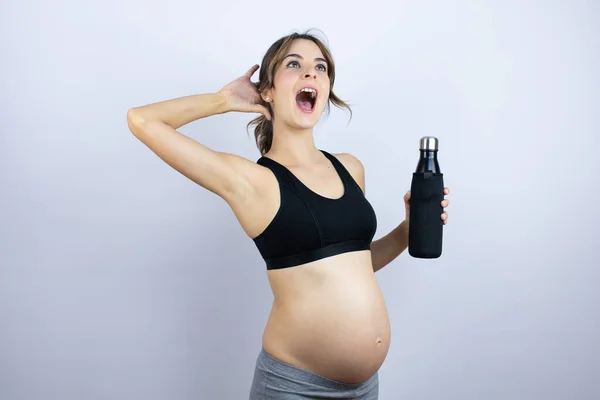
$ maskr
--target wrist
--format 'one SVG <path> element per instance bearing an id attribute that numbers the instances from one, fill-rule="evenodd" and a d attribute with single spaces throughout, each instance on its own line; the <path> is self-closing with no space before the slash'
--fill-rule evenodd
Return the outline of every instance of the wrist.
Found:
<path id="1" fill-rule="evenodd" d="M 400 223 L 396 230 L 397 232 L 396 237 L 398 241 L 402 243 L 407 242 L 408 242 L 409 226 L 409 221 L 405 219 L 405 220 Z"/>
<path id="2" fill-rule="evenodd" d="M 232 111 L 232 109 L 227 97 L 223 92 L 219 91 L 213 94 L 213 95 L 215 99 L 215 103 L 216 109 L 218 114 L 223 114 Z"/>

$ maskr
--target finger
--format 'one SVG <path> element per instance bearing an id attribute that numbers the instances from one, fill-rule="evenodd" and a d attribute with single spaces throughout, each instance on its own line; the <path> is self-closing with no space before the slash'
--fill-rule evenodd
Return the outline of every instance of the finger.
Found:
<path id="1" fill-rule="evenodd" d="M 411 192 L 409 189 L 404 196 L 404 200 L 407 201 L 409 201 L 411 196 Z"/>
<path id="2" fill-rule="evenodd" d="M 441 214 L 441 219 L 445 222 L 447 222 L 448 218 L 448 214 L 444 212 L 444 213 Z"/>
<path id="3" fill-rule="evenodd" d="M 258 70 L 259 66 L 258 64 L 254 64 L 246 73 L 244 76 L 250 79 L 254 73 Z"/>
<path id="4" fill-rule="evenodd" d="M 441 202 L 441 206 L 445 208 L 446 206 L 447 208 L 449 204 L 449 200 L 447 199 L 446 199 Z"/>
<path id="5" fill-rule="evenodd" d="M 254 107 L 254 111 L 259 113 L 263 115 L 269 120 L 271 120 L 271 115 L 268 109 L 268 108 L 265 107 L 261 105 L 257 105 Z"/>
<path id="6" fill-rule="evenodd" d="M 450 189 L 447 187 L 445 187 L 444 190 L 444 194 L 447 195 L 450 193 Z"/>

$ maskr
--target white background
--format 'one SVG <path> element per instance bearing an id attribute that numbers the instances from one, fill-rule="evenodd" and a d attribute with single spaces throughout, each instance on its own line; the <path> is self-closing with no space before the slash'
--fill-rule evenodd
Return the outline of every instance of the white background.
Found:
<path id="1" fill-rule="evenodd" d="M 417 163 L 419 137 L 430 134 L 440 139 L 439 161 L 451 191 L 441 259 L 415 260 L 405 253 L 377 274 L 389 309 L 392 326 L 392 346 L 380 372 L 382 400 L 466 400 L 599 399 L 600 337 L 598 232 L 600 97 L 600 7 L 594 1 L 453 1 L 285 2 L 112 0 L 99 2 L 27 0 L 0 5 L 0 394 L 1 400 L 190 399 L 246 399 L 272 298 L 263 261 L 225 203 L 167 166 L 128 131 L 125 112 L 131 107 L 192 94 L 216 91 L 260 60 L 271 43 L 290 32 L 317 28 L 326 36 L 337 65 L 336 93 L 352 105 L 354 116 L 335 108 L 314 132 L 318 147 L 333 152 L 349 152 L 360 158 L 366 168 L 367 194 L 379 218 L 378 239 L 404 219 L 403 197 Z M 256 115 L 239 113 L 216 116 L 190 124 L 180 130 L 213 149 L 230 152 L 255 160 L 260 156 L 245 124 Z"/>

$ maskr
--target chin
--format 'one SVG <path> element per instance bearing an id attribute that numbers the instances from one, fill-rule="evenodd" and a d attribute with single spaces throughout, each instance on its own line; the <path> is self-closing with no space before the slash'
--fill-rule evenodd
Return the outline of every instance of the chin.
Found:
<path id="1" fill-rule="evenodd" d="M 296 108 L 292 113 L 292 122 L 295 128 L 300 129 L 311 129 L 315 127 L 320 119 L 323 109 L 318 107 L 315 107 L 309 112 Z"/>
<path id="2" fill-rule="evenodd" d="M 292 124 L 295 129 L 304 130 L 313 129 L 317 124 L 319 119 L 316 116 L 312 116 L 308 118 L 306 117 L 299 117 L 301 118 L 296 117 L 292 119 Z"/>

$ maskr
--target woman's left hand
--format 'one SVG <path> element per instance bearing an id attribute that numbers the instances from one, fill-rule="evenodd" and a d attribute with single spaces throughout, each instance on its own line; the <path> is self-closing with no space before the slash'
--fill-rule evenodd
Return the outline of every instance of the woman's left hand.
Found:
<path id="1" fill-rule="evenodd" d="M 410 211 L 410 200 L 411 194 L 410 190 L 405 194 L 404 199 L 406 214 L 405 220 L 409 223 Z M 448 215 L 445 209 L 449 204 L 449 200 L 447 199 L 443 199 L 441 203 L 442 208 L 444 209 L 442 214 L 441 215 L 441 219 L 443 220 L 443 224 L 446 225 L 448 220 Z M 444 195 L 448 195 L 450 193 L 450 189 L 446 186 L 444 189 Z"/>

